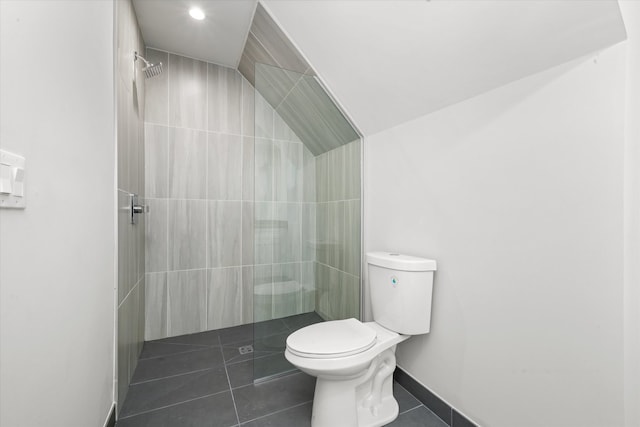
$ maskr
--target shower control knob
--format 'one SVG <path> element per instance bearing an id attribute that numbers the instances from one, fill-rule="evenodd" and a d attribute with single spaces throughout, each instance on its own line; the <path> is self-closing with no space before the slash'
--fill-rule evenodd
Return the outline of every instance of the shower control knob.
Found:
<path id="1" fill-rule="evenodd" d="M 130 194 L 130 224 L 137 224 L 137 215 L 145 213 L 147 210 L 145 205 L 138 205 L 138 194 Z"/>

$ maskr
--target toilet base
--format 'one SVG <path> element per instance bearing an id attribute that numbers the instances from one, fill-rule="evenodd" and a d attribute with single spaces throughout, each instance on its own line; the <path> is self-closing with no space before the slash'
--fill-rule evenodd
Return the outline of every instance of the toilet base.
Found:
<path id="1" fill-rule="evenodd" d="M 374 358 L 369 367 L 361 374 L 351 378 L 327 377 L 319 376 L 316 383 L 311 422 L 312 427 L 377 427 L 385 425 L 391 422 L 398 416 L 399 410 L 398 404 L 393 395 L 393 373 L 396 366 L 395 345 Z"/>

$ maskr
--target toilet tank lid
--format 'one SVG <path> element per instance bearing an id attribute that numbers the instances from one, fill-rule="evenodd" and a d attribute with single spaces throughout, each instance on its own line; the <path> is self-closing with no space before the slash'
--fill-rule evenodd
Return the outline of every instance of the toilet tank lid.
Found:
<path id="1" fill-rule="evenodd" d="M 400 271 L 435 271 L 437 267 L 435 260 L 388 252 L 371 252 L 367 254 L 367 263 L 369 264 Z"/>

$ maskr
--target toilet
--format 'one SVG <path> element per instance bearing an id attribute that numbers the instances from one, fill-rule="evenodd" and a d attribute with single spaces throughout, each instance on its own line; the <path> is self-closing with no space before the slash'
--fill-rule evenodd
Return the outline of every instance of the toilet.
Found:
<path id="1" fill-rule="evenodd" d="M 398 404 L 393 395 L 393 375 L 396 365 L 395 352 L 397 344 L 409 339 L 411 335 L 429 333 L 434 270 L 437 263 L 433 260 L 386 252 L 373 252 L 366 255 L 373 322 L 361 322 L 354 318 L 323 322 L 305 327 L 289 335 L 286 341 L 285 357 L 292 364 L 302 371 L 317 378 L 312 413 L 312 427 L 373 427 L 388 424 L 398 416 Z"/>

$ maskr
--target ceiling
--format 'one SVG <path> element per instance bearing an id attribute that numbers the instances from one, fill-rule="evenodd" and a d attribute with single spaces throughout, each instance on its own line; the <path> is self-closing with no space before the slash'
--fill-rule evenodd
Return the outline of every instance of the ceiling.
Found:
<path id="1" fill-rule="evenodd" d="M 523 0 L 515 1 L 493 0 L 435 0 L 431 1 L 369 0 L 346 0 L 336 1 L 314 0 L 262 0 L 266 9 L 298 48 L 363 134 L 370 135 L 559 64 L 609 46 L 627 38 L 617 2 L 609 0 Z"/>
<path id="2" fill-rule="evenodd" d="M 146 46 L 179 54 L 217 64 L 236 68 L 240 59 L 256 6 L 257 0 L 132 0 Z M 195 6 L 205 11 L 206 17 L 203 21 L 196 21 L 189 16 L 188 10 Z"/>

